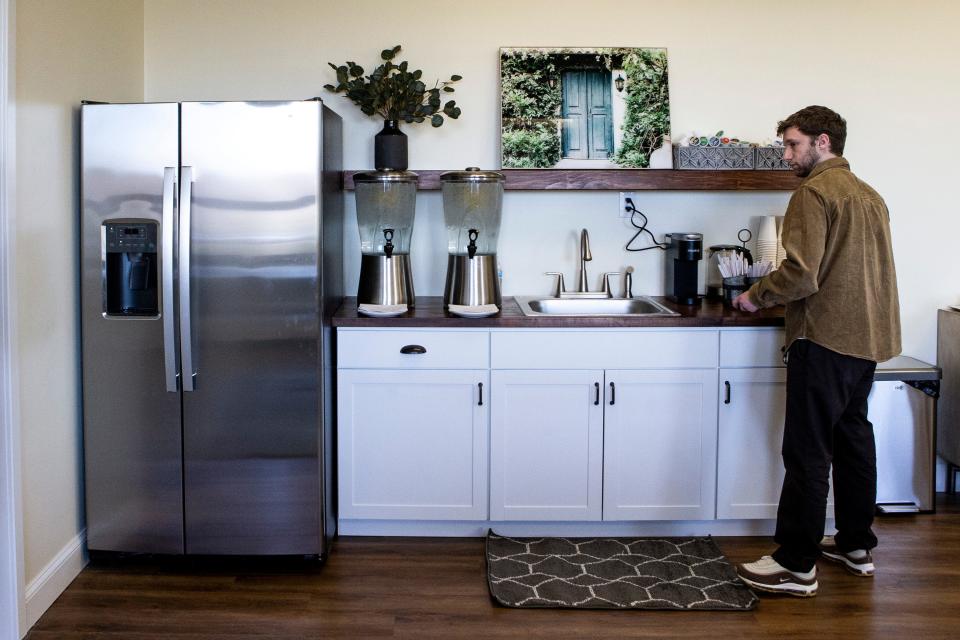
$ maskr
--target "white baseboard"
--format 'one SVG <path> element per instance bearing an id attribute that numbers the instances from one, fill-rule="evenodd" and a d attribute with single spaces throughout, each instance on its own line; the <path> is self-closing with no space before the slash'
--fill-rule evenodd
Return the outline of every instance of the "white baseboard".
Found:
<path id="1" fill-rule="evenodd" d="M 529 536 L 565 536 L 569 537 L 600 536 L 668 536 L 675 537 L 698 536 L 773 536 L 776 523 L 775 519 L 752 520 L 664 521 L 548 522 L 450 521 L 361 520 L 341 519 L 337 522 L 339 536 L 468 537 L 484 537 L 489 529 L 501 535 L 524 537 Z M 832 535 L 835 531 L 835 520 L 828 516 L 825 525 L 825 533 Z"/>
<path id="2" fill-rule="evenodd" d="M 86 530 L 84 529 L 62 548 L 58 554 L 45 566 L 38 576 L 28 583 L 25 590 L 26 629 L 31 628 L 69 585 L 77 577 L 88 561 L 85 545 Z"/>
<path id="3" fill-rule="evenodd" d="M 758 520 L 614 522 L 527 522 L 360 520 L 340 519 L 337 533 L 342 536 L 471 537 L 484 537 L 489 529 L 501 535 L 524 536 L 662 536 L 771 536 L 775 528 L 775 520 Z"/>

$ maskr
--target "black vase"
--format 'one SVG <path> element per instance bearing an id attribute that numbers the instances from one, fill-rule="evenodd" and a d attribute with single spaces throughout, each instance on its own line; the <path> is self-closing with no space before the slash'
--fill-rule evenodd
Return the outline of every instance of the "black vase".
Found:
<path id="1" fill-rule="evenodd" d="M 406 170 L 408 166 L 408 157 L 407 136 L 400 130 L 398 120 L 385 120 L 383 129 L 375 137 L 375 169 L 380 170 Z"/>

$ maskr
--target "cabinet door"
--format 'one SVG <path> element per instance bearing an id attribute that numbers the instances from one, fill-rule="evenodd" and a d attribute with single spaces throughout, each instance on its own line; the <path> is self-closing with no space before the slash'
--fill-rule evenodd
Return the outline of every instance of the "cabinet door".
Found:
<path id="1" fill-rule="evenodd" d="M 784 474 L 781 452 L 785 410 L 786 368 L 757 368 L 753 369 L 721 369 L 718 446 L 717 517 L 721 519 L 764 519 L 775 518 Z"/>
<path id="2" fill-rule="evenodd" d="M 485 519 L 487 515 L 488 372 L 484 370 L 340 370 L 338 382 L 338 412 L 339 512 L 341 518 L 457 520 Z"/>
<path id="3" fill-rule="evenodd" d="M 785 416 L 786 368 L 720 369 L 720 397 L 718 430 L 717 519 L 776 519 L 784 471 L 781 452 Z M 828 500 L 828 517 L 833 517 L 832 488 Z"/>
<path id="4" fill-rule="evenodd" d="M 603 447 L 603 370 L 566 371 L 512 370 L 492 372 L 491 457 L 490 511 L 492 520 L 599 520 L 601 516 Z"/>
<path id="5" fill-rule="evenodd" d="M 717 369 L 691 369 L 687 370 L 606 371 L 605 394 L 604 493 L 604 520 L 704 520 L 713 518 L 715 494 Z"/>

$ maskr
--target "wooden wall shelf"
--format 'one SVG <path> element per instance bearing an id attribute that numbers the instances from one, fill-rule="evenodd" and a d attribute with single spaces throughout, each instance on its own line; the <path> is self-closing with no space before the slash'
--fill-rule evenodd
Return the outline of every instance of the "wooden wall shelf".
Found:
<path id="1" fill-rule="evenodd" d="M 603 190 L 626 191 L 661 190 L 670 191 L 792 191 L 799 185 L 802 180 L 789 171 L 745 170 L 674 170 L 588 169 L 584 170 L 540 169 L 503 169 L 506 190 Z M 440 190 L 439 175 L 448 170 L 413 170 L 420 176 L 419 191 Z M 344 189 L 354 190 L 353 175 L 356 171 L 344 171 Z"/>

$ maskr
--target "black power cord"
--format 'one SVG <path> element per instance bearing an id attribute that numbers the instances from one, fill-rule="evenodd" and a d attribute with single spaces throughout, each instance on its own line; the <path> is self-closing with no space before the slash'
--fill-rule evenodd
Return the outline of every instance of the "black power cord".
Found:
<path id="1" fill-rule="evenodd" d="M 654 249 L 666 250 L 669 246 L 667 243 L 661 243 L 657 241 L 654 234 L 647 228 L 648 224 L 648 218 L 643 212 L 636 208 L 631 198 L 627 197 L 625 200 L 625 209 L 631 212 L 630 223 L 637 231 L 631 238 L 626 245 L 625 250 L 632 252 L 639 252 Z M 631 248 L 631 246 L 641 233 L 645 233 L 649 235 L 653 245 L 639 248 Z M 635 219 L 638 215 L 642 220 L 642 224 L 638 225 Z"/>

